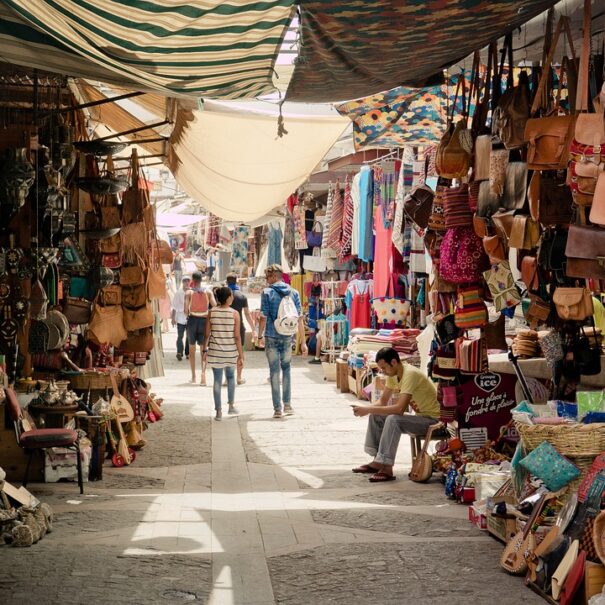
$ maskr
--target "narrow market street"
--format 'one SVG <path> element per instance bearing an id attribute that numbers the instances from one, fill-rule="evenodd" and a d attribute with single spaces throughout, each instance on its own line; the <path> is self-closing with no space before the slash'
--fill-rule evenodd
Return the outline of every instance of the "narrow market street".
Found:
<path id="1" fill-rule="evenodd" d="M 151 380 L 154 390 L 164 398 L 165 417 L 149 430 L 149 444 L 130 468 L 115 469 L 105 464 L 103 482 L 86 484 L 84 497 L 79 497 L 76 484 L 30 484 L 32 492 L 53 506 L 56 516 L 53 532 L 30 549 L 3 548 L 4 573 L 0 581 L 0 603 L 184 603 L 269 605 L 275 603 L 310 605 L 326 603 L 454 605 L 468 602 L 510 604 L 542 602 L 520 580 L 502 573 L 497 562 L 503 547 L 467 523 L 467 507 L 447 501 L 436 479 L 427 485 L 410 483 L 406 476 L 410 458 L 408 439 L 402 438 L 396 474 L 399 480 L 385 485 L 370 485 L 365 477 L 351 474 L 352 466 L 365 460 L 362 447 L 366 422 L 351 415 L 352 396 L 337 394 L 333 384 L 324 382 L 321 368 L 296 357 L 292 369 L 295 416 L 273 421 L 265 356 L 262 352 L 247 353 L 246 384 L 238 388 L 236 398 L 241 415 L 218 422 L 212 420 L 211 388 L 188 386 L 188 366 L 175 360 L 173 333 L 164 335 L 166 378 Z"/>

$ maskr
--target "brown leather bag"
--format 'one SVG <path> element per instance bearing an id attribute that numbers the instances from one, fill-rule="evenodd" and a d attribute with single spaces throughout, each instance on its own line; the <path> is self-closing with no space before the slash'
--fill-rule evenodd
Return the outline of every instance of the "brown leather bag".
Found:
<path id="1" fill-rule="evenodd" d="M 145 328 L 152 327 L 154 323 L 154 314 L 150 303 L 146 303 L 145 305 L 137 309 L 132 309 L 122 306 L 124 322 L 124 326 L 128 332 L 130 332 Z"/>
<path id="2" fill-rule="evenodd" d="M 120 305 L 122 301 L 122 290 L 121 286 L 117 285 L 112 285 L 103 288 L 100 290 L 99 297 L 101 304 L 105 306 L 112 305 Z"/>
<path id="3" fill-rule="evenodd" d="M 111 254 L 120 252 L 120 244 L 121 240 L 120 235 L 119 233 L 104 239 L 99 240 L 98 244 L 100 252 L 104 254 Z"/>
<path id="4" fill-rule="evenodd" d="M 558 287 L 553 294 L 553 300 L 559 317 L 564 320 L 577 321 L 583 321 L 593 315 L 594 311 L 592 296 L 589 290 L 578 287 L 566 288 Z"/>
<path id="5" fill-rule="evenodd" d="M 605 230 L 596 227 L 576 225 L 571 225 L 569 229 L 565 252 L 567 258 L 566 273 L 569 277 L 593 279 L 605 279 Z"/>
<path id="6" fill-rule="evenodd" d="M 123 351 L 128 353 L 149 352 L 154 348 L 153 328 L 150 327 L 139 330 L 133 332 L 129 332 L 127 338 L 121 343 L 119 348 Z"/>
<path id="7" fill-rule="evenodd" d="M 530 214 L 533 220 L 544 226 L 563 225 L 569 224 L 573 217 L 573 200 L 571 191 L 565 180 L 557 177 L 556 173 L 542 173 L 535 171 L 532 176 L 528 190 Z"/>
<path id="8" fill-rule="evenodd" d="M 483 237 L 483 246 L 486 253 L 489 257 L 491 261 L 495 260 L 499 261 L 508 260 L 508 250 L 501 236 L 499 235 L 493 235 L 491 236 Z"/>
<path id="9" fill-rule="evenodd" d="M 567 154 L 573 135 L 576 116 L 563 115 L 531 119 L 527 121 L 525 131 L 525 139 L 528 145 L 527 165 L 531 170 L 559 170 L 567 167 Z"/>
<path id="10" fill-rule="evenodd" d="M 539 225 L 528 216 L 522 215 L 516 215 L 514 218 L 508 245 L 513 248 L 528 250 L 532 249 L 538 244 L 540 237 Z"/>
<path id="11" fill-rule="evenodd" d="M 427 228 L 433 207 L 434 192 L 431 188 L 425 185 L 421 185 L 413 190 L 404 200 L 404 210 L 406 214 L 416 225 L 422 229 Z"/>
<path id="12" fill-rule="evenodd" d="M 90 320 L 92 309 L 92 303 L 88 300 L 84 298 L 76 298 L 68 296 L 65 299 L 63 306 L 63 313 L 70 324 L 87 324 Z"/>
<path id="13" fill-rule="evenodd" d="M 508 241 L 511 235 L 514 219 L 514 211 L 500 211 L 492 215 L 492 220 L 497 231 L 499 233 L 502 235 L 504 239 Z"/>
<path id="14" fill-rule="evenodd" d="M 463 139 L 471 137 L 466 116 L 466 80 L 462 74 L 458 80 L 455 99 L 452 108 L 452 112 L 448 120 L 448 125 L 445 133 L 438 144 L 435 161 L 436 170 L 439 175 L 446 178 L 462 178 L 467 176 L 471 163 L 472 138 L 471 142 L 471 150 L 467 149 Z M 454 126 L 453 119 L 460 89 L 462 93 L 462 116 Z"/>
<path id="15" fill-rule="evenodd" d="M 156 241 L 157 243 L 159 258 L 161 264 L 172 264 L 174 259 L 174 255 L 172 250 L 169 244 L 165 240 L 157 239 Z"/>
<path id="16" fill-rule="evenodd" d="M 522 71 L 519 76 L 519 86 L 509 88 L 501 97 L 494 112 L 492 120 L 492 133 L 498 136 L 507 149 L 519 148 L 525 144 L 524 134 L 526 123 L 530 116 L 530 105 L 529 82 L 526 72 Z M 509 78 L 509 83 L 512 79 L 512 69 Z"/>
<path id="17" fill-rule="evenodd" d="M 484 238 L 490 236 L 493 232 L 493 225 L 490 217 L 479 216 L 478 217 L 476 213 L 473 217 L 473 227 L 476 235 L 480 238 Z"/>
<path id="18" fill-rule="evenodd" d="M 561 82 L 557 92 L 557 98 L 554 108 L 544 117 L 529 119 L 526 124 L 524 138 L 528 144 L 527 161 L 529 170 L 552 170 L 565 169 L 567 165 L 569 147 L 574 135 L 576 115 L 556 115 L 560 110 Z M 568 18 L 561 15 L 554 34 L 548 54 L 544 62 L 544 67 L 531 109 L 531 115 L 536 116 L 544 100 L 547 96 L 546 91 L 554 55 L 560 35 L 564 31 L 573 49 L 573 42 Z"/>
<path id="19" fill-rule="evenodd" d="M 505 326 L 506 319 L 504 315 L 500 314 L 494 322 L 487 322 L 483 328 L 485 336 L 486 345 L 487 349 L 504 350 L 508 349 L 505 333 Z"/>
<path id="20" fill-rule="evenodd" d="M 147 301 L 146 288 L 144 284 L 133 286 L 125 286 L 121 288 L 121 304 L 126 307 L 135 309 L 144 305 Z"/>
<path id="21" fill-rule="evenodd" d="M 120 271 L 120 284 L 124 286 L 130 286 L 141 285 L 145 283 L 145 276 L 143 270 L 140 266 L 135 265 L 135 266 L 126 267 L 122 267 Z"/>
<path id="22" fill-rule="evenodd" d="M 530 291 L 534 291 L 537 290 L 540 284 L 539 280 L 538 265 L 537 257 L 528 255 L 523 257 L 521 264 L 521 274 L 523 282 Z"/>

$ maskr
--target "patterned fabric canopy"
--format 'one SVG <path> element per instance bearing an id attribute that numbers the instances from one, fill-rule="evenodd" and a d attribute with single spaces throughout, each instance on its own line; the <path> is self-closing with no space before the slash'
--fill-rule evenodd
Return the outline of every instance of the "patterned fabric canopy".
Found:
<path id="1" fill-rule="evenodd" d="M 355 149 L 359 150 L 364 147 L 401 147 L 407 145 L 428 145 L 438 142 L 446 128 L 447 114 L 455 100 L 456 86 L 459 76 L 456 76 L 447 84 L 419 89 L 399 87 L 387 92 L 345 103 L 335 107 L 339 113 L 348 117 L 353 121 Z M 459 99 L 455 108 L 458 113 L 463 109 Z M 470 73 L 466 73 L 468 83 L 470 79 Z"/>
<path id="2" fill-rule="evenodd" d="M 64 74 L 91 78 L 140 90 L 157 90 L 169 95 L 189 95 L 228 99 L 256 97 L 273 91 L 272 74 L 278 51 L 292 16 L 293 0 L 246 1 L 192 0 L 181 2 L 170 0 L 5 0 L 0 3 L 0 55 L 4 61 Z"/>
<path id="3" fill-rule="evenodd" d="M 346 2 L 328 2 L 324 0 L 305 0 L 301 5 L 302 45 L 300 55 L 286 97 L 293 101 L 320 102 L 353 99 L 402 85 L 420 87 L 437 83 L 428 79 L 441 73 L 442 69 L 453 64 L 507 32 L 513 30 L 555 4 L 556 0 L 405 0 L 350 0 Z"/>

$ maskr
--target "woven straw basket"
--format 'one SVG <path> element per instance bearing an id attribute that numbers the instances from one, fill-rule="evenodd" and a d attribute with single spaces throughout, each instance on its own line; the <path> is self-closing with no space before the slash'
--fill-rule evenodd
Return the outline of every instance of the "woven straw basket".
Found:
<path id="1" fill-rule="evenodd" d="M 605 423 L 598 423 L 582 425 L 529 425 L 518 423 L 516 427 L 525 448 L 528 452 L 539 446 L 542 442 L 547 441 L 553 445 L 563 456 L 584 457 L 596 456 L 605 450 Z"/>

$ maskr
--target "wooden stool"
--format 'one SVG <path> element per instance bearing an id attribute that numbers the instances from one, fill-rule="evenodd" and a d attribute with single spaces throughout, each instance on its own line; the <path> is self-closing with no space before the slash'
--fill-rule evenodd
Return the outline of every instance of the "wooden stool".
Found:
<path id="1" fill-rule="evenodd" d="M 414 460 L 422 449 L 423 445 L 423 442 L 426 438 L 426 434 L 422 435 L 410 435 L 410 442 L 411 446 L 412 460 Z M 449 431 L 447 425 L 444 425 L 443 428 L 437 430 L 432 434 L 431 441 L 440 441 L 448 438 L 451 436 Z"/>

